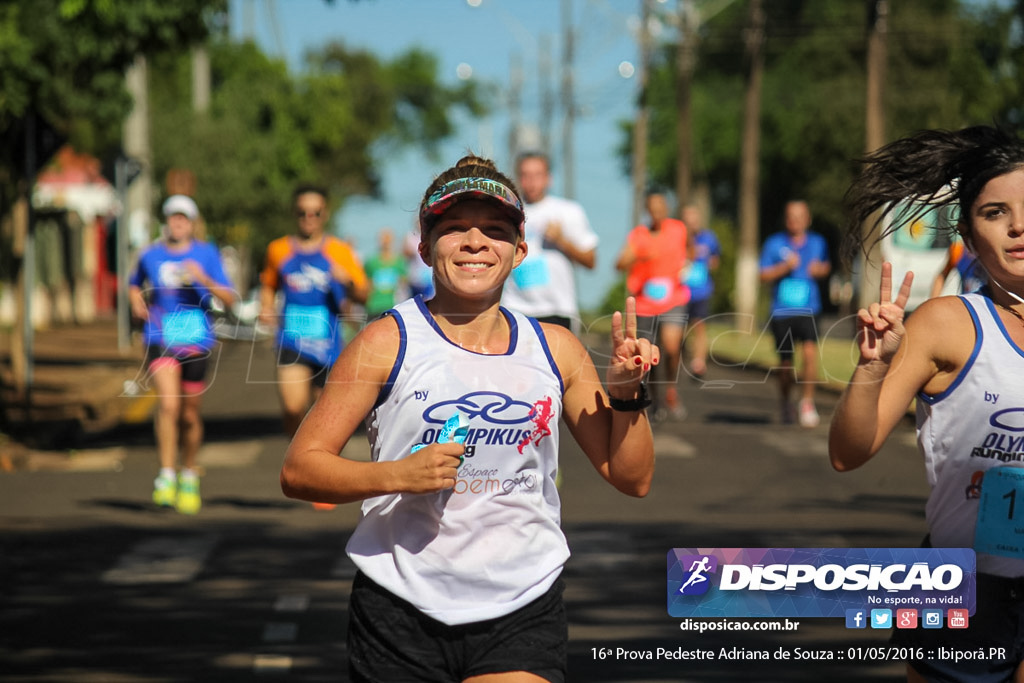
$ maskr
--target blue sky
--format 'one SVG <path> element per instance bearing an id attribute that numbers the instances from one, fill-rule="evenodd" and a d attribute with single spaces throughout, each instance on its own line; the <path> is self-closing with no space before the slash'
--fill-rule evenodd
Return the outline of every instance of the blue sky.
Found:
<path id="1" fill-rule="evenodd" d="M 284 58 L 295 72 L 301 69 L 303 53 L 333 40 L 368 50 L 386 59 L 415 46 L 437 55 L 443 80 L 454 84 L 469 65 L 473 78 L 501 86 L 508 85 L 513 59 L 520 61 L 523 77 L 520 115 L 522 123 L 536 128 L 540 122 L 541 86 L 538 45 L 547 40 L 554 63 L 548 81 L 558 99 L 561 75 L 562 31 L 561 0 L 336 0 L 332 5 L 320 0 L 231 0 L 231 34 L 238 39 L 251 34 L 267 53 Z M 621 141 L 618 122 L 632 117 L 637 81 L 620 75 L 620 64 L 639 61 L 639 48 L 633 35 L 641 0 L 571 0 L 576 39 L 575 98 L 579 112 L 574 129 L 576 199 L 582 203 L 600 240 L 597 268 L 577 276 L 582 307 L 596 307 L 615 278 L 613 263 L 631 224 L 631 183 L 614 151 Z M 439 161 L 433 162 L 413 151 L 383 159 L 384 197 L 380 200 L 354 200 L 335 219 L 337 232 L 355 241 L 359 250 L 372 249 L 378 229 L 388 225 L 401 234 L 411 228 L 417 204 L 431 178 L 469 150 L 493 157 L 502 169 L 511 172 L 508 150 L 509 119 L 507 105 L 498 101 L 491 116 L 479 121 L 460 119 L 457 133 L 443 145 Z M 554 170 L 553 193 L 562 194 L 565 188 L 561 158 L 562 113 L 558 105 L 552 123 Z"/>

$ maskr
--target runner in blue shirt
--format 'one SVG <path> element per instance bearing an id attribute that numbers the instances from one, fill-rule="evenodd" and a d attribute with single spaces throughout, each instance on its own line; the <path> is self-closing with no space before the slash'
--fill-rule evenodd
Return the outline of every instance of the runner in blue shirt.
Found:
<path id="1" fill-rule="evenodd" d="M 329 371 L 343 347 L 343 329 L 339 319 L 350 300 L 365 304 L 368 288 L 366 274 L 351 247 L 336 236 L 325 233 L 328 222 L 328 200 L 326 188 L 302 184 L 292 194 L 297 227 L 293 233 L 276 239 L 269 244 L 261 277 L 261 323 L 277 327 L 277 385 L 282 407 L 284 432 L 290 437 L 294 434 L 310 406 L 322 390 Z M 276 300 L 280 293 L 280 312 Z"/>
<path id="2" fill-rule="evenodd" d="M 705 321 L 709 314 L 714 287 L 712 273 L 717 269 L 720 262 L 721 251 L 718 239 L 714 232 L 707 228 L 700 209 L 693 204 L 683 208 L 682 219 L 691 237 L 691 244 L 689 256 L 690 261 L 685 271 L 685 284 L 690 288 L 691 296 L 687 312 L 688 338 L 692 336 L 691 361 L 691 373 L 698 379 L 702 378 L 706 371 L 706 364 L 709 344 L 708 343 Z"/>
<path id="3" fill-rule="evenodd" d="M 185 195 L 173 195 L 164 202 L 163 211 L 167 221 L 164 239 L 144 250 L 130 279 L 129 295 L 133 315 L 144 322 L 143 338 L 146 349 L 146 369 L 160 401 L 155 416 L 155 434 L 161 470 L 154 483 L 153 500 L 158 506 L 174 506 L 182 514 L 196 514 L 201 506 L 196 459 L 203 435 L 200 407 L 210 351 L 217 341 L 207 312 L 214 296 L 229 307 L 238 297 L 224 271 L 219 253 L 214 245 L 195 239 L 194 233 L 199 211 L 194 201 Z M 180 450 L 183 467 L 179 475 L 175 470 Z"/>
<path id="4" fill-rule="evenodd" d="M 763 247 L 760 260 L 760 280 L 772 284 L 771 328 L 780 357 L 779 380 L 783 423 L 793 423 L 797 417 L 790 398 L 796 378 L 793 359 L 795 341 L 801 345 L 801 399 L 799 405 L 799 421 L 802 427 L 813 428 L 820 422 L 814 403 L 818 364 L 817 317 L 821 311 L 820 293 L 817 281 L 828 276 L 831 270 L 827 244 L 822 236 L 810 231 L 811 214 L 806 201 L 795 200 L 787 203 L 785 210 L 785 229 L 768 237 Z"/>

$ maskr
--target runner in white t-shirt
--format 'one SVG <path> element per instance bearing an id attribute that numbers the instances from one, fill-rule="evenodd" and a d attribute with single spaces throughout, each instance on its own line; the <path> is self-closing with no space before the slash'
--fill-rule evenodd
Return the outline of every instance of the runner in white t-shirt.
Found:
<path id="1" fill-rule="evenodd" d="M 545 155 L 535 152 L 522 154 L 517 161 L 518 182 L 525 201 L 525 237 L 530 253 L 513 272 L 505 287 L 502 302 L 507 307 L 546 322 L 554 323 L 570 329 L 579 318 L 574 265 L 591 269 L 595 266 L 598 237 L 593 230 L 581 205 L 574 201 L 547 194 L 550 183 L 550 163 Z"/>

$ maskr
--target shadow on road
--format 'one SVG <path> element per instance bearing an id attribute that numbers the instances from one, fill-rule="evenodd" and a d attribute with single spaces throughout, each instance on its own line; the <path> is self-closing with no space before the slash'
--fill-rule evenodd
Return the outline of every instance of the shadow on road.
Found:
<path id="1" fill-rule="evenodd" d="M 342 552 L 351 529 L 294 529 L 267 523 L 203 523 L 190 530 L 89 526 L 67 531 L 12 531 L 0 539 L 6 585 L 15 587 L 0 598 L 0 651 L 9 681 L 95 680 L 144 681 L 251 681 L 258 658 L 268 653 L 290 657 L 292 677 L 308 682 L 344 681 L 347 595 L 354 570 Z M 642 681 L 898 681 L 900 665 L 865 662 L 718 659 L 722 652 L 800 648 L 809 657 L 820 651 L 836 653 L 857 645 L 880 645 L 887 633 L 850 632 L 836 619 L 803 619 L 797 632 L 718 631 L 699 634 L 680 630 L 680 620 L 666 614 L 666 553 L 679 539 L 699 536 L 689 525 L 632 523 L 628 524 L 571 524 L 565 529 L 574 553 L 564 573 L 570 630 L 570 681 L 638 683 Z M 132 548 L 157 536 L 184 544 L 207 538 L 211 550 L 189 581 L 115 582 L 103 579 Z M 643 653 L 658 649 L 713 650 L 715 661 L 659 661 L 597 656 L 606 648 Z M 755 531 L 717 532 L 716 541 L 723 547 L 764 547 L 766 539 Z M 273 609 L 276 598 L 301 593 L 310 596 L 308 610 L 285 615 Z M 210 500 L 209 505 L 291 507 L 287 502 L 226 498 Z M 281 623 L 294 624 L 295 641 L 266 639 L 273 629 L 292 631 Z M 116 499 L 96 499 L 88 505 L 131 509 L 127 502 Z"/>

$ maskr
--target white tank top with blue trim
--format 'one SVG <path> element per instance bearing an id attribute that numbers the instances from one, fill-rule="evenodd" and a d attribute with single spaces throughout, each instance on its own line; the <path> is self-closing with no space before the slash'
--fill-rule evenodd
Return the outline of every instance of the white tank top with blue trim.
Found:
<path id="1" fill-rule="evenodd" d="M 974 321 L 976 340 L 971 357 L 948 389 L 934 396 L 918 393 L 917 410 L 918 444 L 924 456 L 928 480 L 932 488 L 926 507 L 926 517 L 933 547 L 975 547 L 975 532 L 982 492 L 981 479 L 989 469 L 1000 467 L 1024 467 L 1024 373 L 1024 352 L 1012 342 L 990 299 L 977 293 L 960 295 Z M 1024 576 L 1024 559 L 978 551 L 978 571 L 1006 577 Z M 1024 499 L 1016 507 L 1017 526 L 1024 526 Z M 996 518 L 1013 508 L 1002 509 L 1009 501 L 995 501 Z M 1002 490 L 988 494 L 1001 495 Z"/>
<path id="2" fill-rule="evenodd" d="M 364 500 L 361 519 L 346 548 L 351 559 L 369 578 L 410 603 L 426 615 L 451 626 L 504 616 L 544 594 L 557 579 L 570 553 L 560 525 L 560 502 L 555 482 L 558 454 L 558 424 L 562 407 L 563 384 L 538 323 L 522 315 L 501 309 L 510 325 L 510 344 L 504 355 L 486 355 L 465 350 L 446 338 L 419 297 L 401 303 L 390 312 L 400 329 L 401 345 L 392 373 L 366 423 L 373 461 L 385 462 L 407 457 L 414 445 L 435 441 L 442 424 L 458 410 L 470 420 L 465 455 L 454 489 L 434 494 L 393 494 Z"/>

